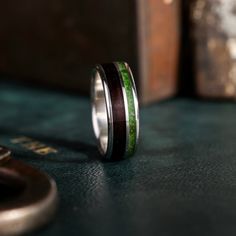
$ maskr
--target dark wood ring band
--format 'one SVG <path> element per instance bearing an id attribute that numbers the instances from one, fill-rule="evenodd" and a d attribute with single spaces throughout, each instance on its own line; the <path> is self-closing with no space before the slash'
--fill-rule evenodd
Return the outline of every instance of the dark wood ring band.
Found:
<path id="1" fill-rule="evenodd" d="M 113 63 L 108 63 L 110 64 L 103 64 L 101 65 L 105 74 L 109 91 L 110 91 L 111 102 L 112 106 L 113 120 L 113 147 L 111 157 L 111 159 L 116 160 L 122 159 L 125 153 L 126 147 L 126 119 L 125 110 L 124 99 L 122 90 L 120 74 L 116 67 Z"/>

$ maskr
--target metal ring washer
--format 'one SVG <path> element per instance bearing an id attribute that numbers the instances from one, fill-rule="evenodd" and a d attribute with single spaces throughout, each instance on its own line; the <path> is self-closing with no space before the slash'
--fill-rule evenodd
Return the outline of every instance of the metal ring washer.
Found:
<path id="1" fill-rule="evenodd" d="M 0 148 L 0 202 L 1 200 L 0 209 L 0 236 L 19 235 L 34 230 L 47 223 L 51 219 L 55 212 L 57 206 L 58 200 L 57 188 L 55 182 L 50 177 L 30 166 L 25 164 L 20 161 L 10 158 L 10 151 L 4 148 Z M 7 195 L 5 199 L 3 195 Z"/>

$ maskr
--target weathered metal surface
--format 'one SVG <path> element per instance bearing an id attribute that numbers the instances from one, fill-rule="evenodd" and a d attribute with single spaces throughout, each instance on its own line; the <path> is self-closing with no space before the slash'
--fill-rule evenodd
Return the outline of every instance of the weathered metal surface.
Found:
<path id="1" fill-rule="evenodd" d="M 180 0 L 138 0 L 138 25 L 139 35 L 138 39 L 139 45 L 139 62 L 141 77 L 140 75 L 141 81 L 140 80 L 141 88 L 141 93 L 145 102 L 149 102 L 154 100 L 158 100 L 172 96 L 177 92 L 177 76 L 179 52 L 180 21 L 179 11 L 180 12 Z"/>
<path id="2" fill-rule="evenodd" d="M 10 0 L 0 2 L 0 71 L 34 83 L 39 83 L 88 93 L 89 88 L 91 68 L 97 63 L 116 61 L 128 61 L 137 79 L 140 97 L 143 102 L 148 102 L 168 97 L 174 94 L 176 90 L 178 49 L 179 37 L 179 0 L 118 0 L 114 1 L 106 0 L 95 1 L 91 0 L 60 0 L 54 1 L 40 0 L 24 0 L 20 1 Z"/>
<path id="3" fill-rule="evenodd" d="M 197 85 L 197 90 L 198 94 L 205 97 L 220 98 L 229 98 L 236 99 L 236 0 L 194 0 L 191 4 L 191 14 L 193 25 L 192 35 L 195 45 L 195 66 Z"/>

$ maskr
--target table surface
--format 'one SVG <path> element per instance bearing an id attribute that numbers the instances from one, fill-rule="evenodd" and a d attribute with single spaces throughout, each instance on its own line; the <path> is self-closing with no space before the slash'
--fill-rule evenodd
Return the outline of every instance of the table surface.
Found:
<path id="1" fill-rule="evenodd" d="M 54 235 L 60 236 L 65 235 L 108 235 L 189 235 L 236 235 L 236 104 L 223 102 L 219 103 L 184 99 L 174 99 L 149 106 L 141 109 L 141 136 L 139 148 L 135 156 L 128 160 L 117 162 L 103 162 L 99 160 L 91 125 L 89 99 L 83 97 L 27 87 L 0 82 L 0 143 L 9 147 L 13 150 L 15 158 L 20 159 L 46 172 L 56 180 L 60 196 L 60 203 L 58 211 L 52 223 L 45 228 L 31 235 L 45 236 Z M 25 136 L 43 143 L 58 150 L 57 154 L 42 156 L 26 149 L 20 145 L 12 143 L 12 139 Z"/>

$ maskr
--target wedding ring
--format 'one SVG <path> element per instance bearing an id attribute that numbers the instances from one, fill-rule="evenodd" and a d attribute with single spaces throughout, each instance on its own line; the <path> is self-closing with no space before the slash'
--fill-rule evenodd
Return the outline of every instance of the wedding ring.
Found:
<path id="1" fill-rule="evenodd" d="M 137 93 L 132 73 L 127 63 L 121 62 L 116 62 L 107 64 L 97 65 L 93 72 L 91 86 L 92 110 L 92 120 L 94 132 L 98 143 L 98 147 L 101 154 L 105 159 L 116 160 L 127 158 L 132 156 L 135 152 L 137 146 L 139 135 L 139 111 Z"/>

